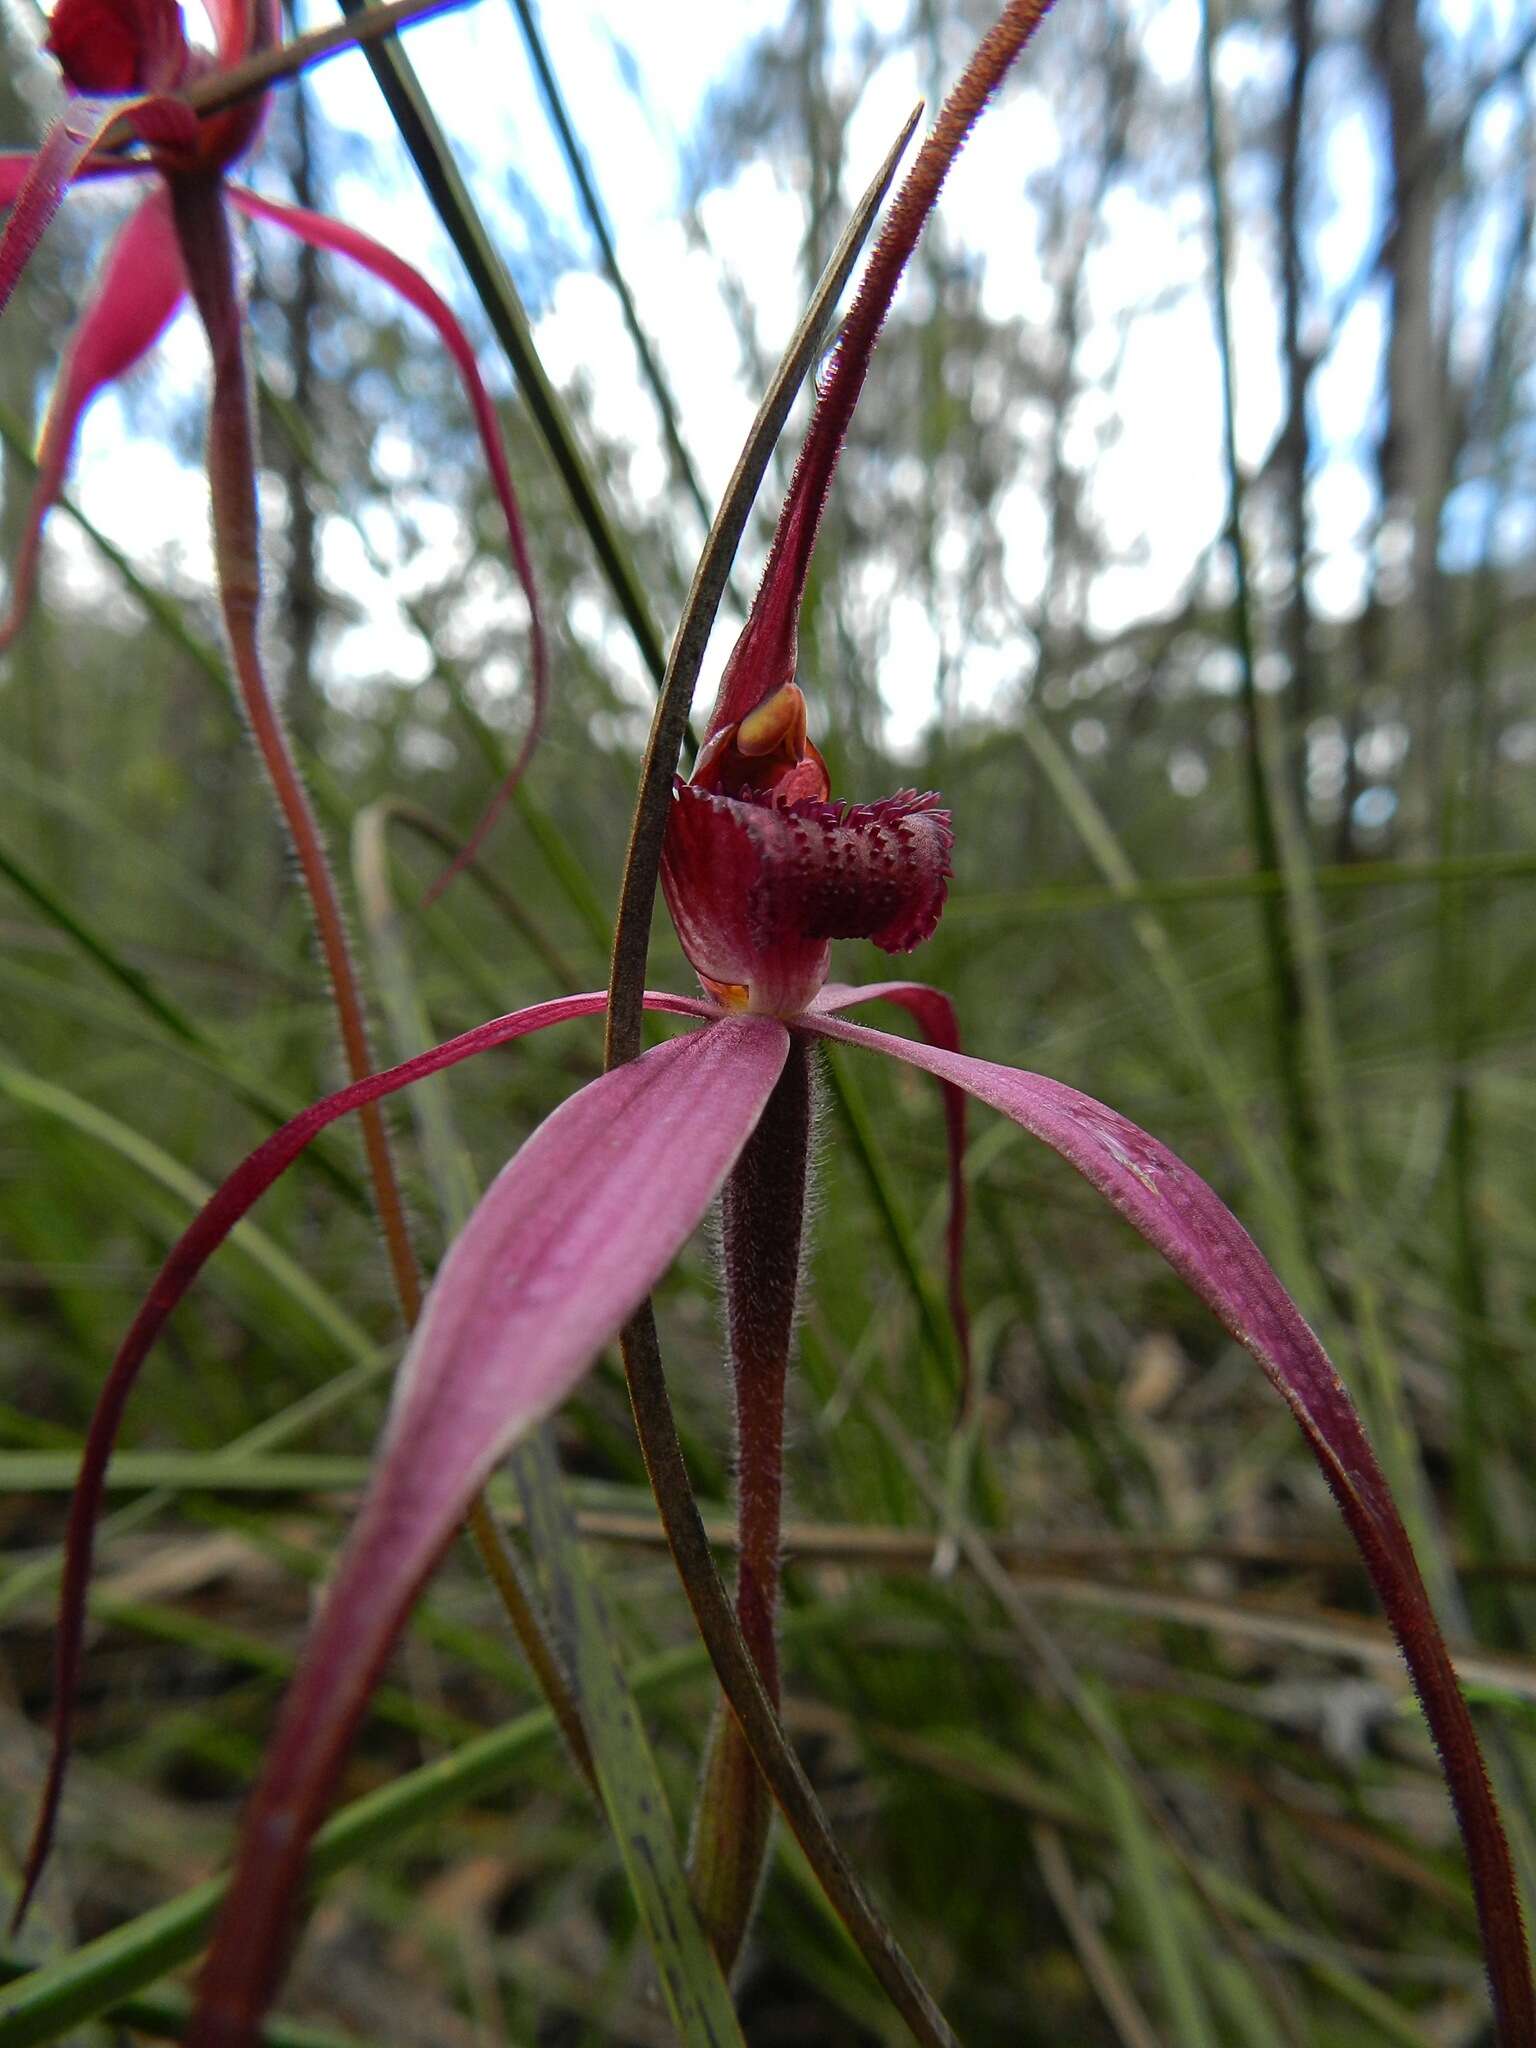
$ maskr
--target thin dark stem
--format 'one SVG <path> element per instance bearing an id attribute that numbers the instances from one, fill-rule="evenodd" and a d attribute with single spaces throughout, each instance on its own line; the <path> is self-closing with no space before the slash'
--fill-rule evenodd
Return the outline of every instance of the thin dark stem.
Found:
<path id="1" fill-rule="evenodd" d="M 1252 600 L 1243 525 L 1243 478 L 1236 448 L 1233 349 L 1228 302 L 1229 240 L 1214 77 L 1214 0 L 1203 0 L 1200 49 L 1214 269 L 1212 294 L 1221 372 L 1223 453 L 1227 484 L 1226 539 L 1233 571 L 1232 634 L 1238 658 L 1246 738 L 1245 757 L 1255 866 L 1266 871 L 1281 868 L 1280 840 L 1266 771 L 1262 713 L 1257 686 Z M 1293 1172 L 1303 1193 L 1314 1192 L 1317 1133 L 1306 1082 L 1302 1045 L 1302 993 L 1284 899 L 1265 897 L 1261 906 L 1281 1080 L 1288 1111 Z"/>
<path id="2" fill-rule="evenodd" d="M 874 1908 L 838 1844 L 815 1793 L 784 1733 L 734 1616 L 698 1511 L 672 1414 L 651 1307 L 646 1302 L 620 1335 L 639 1439 L 673 1559 L 726 1698 L 788 1824 L 815 1871 L 817 1879 L 874 1974 L 918 2040 L 928 2048 L 958 2048 L 952 2032 L 891 1932 Z"/>
<path id="3" fill-rule="evenodd" d="M 408 59 L 395 43 L 370 43 L 365 51 L 382 95 L 516 377 L 523 396 L 561 476 L 647 669 L 659 685 L 666 669 L 663 644 L 643 588 L 535 347 L 531 326 L 512 278 L 479 218 L 447 142 Z M 349 21 L 364 22 L 370 11 L 367 0 L 340 0 Z"/>
<path id="4" fill-rule="evenodd" d="M 707 529 L 710 520 L 709 505 L 681 435 L 673 394 L 643 326 L 619 262 L 609 221 L 590 166 L 572 125 L 544 43 L 533 0 L 511 0 L 545 105 L 591 233 L 598 246 L 610 284 L 614 290 L 644 378 L 652 394 L 675 472 Z"/>
<path id="5" fill-rule="evenodd" d="M 191 292 L 209 336 L 214 370 L 208 461 L 221 601 L 238 687 L 304 881 L 331 985 L 349 1076 L 358 1082 L 374 1071 L 361 992 L 349 949 L 341 907 L 318 825 L 266 680 L 258 638 L 261 589 L 254 422 L 234 254 L 222 189 L 216 179 L 171 180 L 172 201 Z M 468 1520 L 471 1533 L 516 1635 L 579 1762 L 591 1769 L 577 1707 L 529 1600 L 509 1563 L 488 1510 L 477 1502 Z M 366 1158 L 396 1294 L 407 1329 L 419 1318 L 424 1293 L 382 1111 L 371 1102 L 360 1110 Z"/>
<path id="6" fill-rule="evenodd" d="M 726 1185 L 722 1201 L 721 1248 L 737 1432 L 738 1542 L 736 1608 L 741 1630 L 769 1698 L 778 1706 L 780 1693 L 776 1618 L 779 1592 L 786 1381 L 799 1293 L 813 1111 L 810 1049 L 802 1037 L 792 1037 L 788 1059 L 772 1096 Z M 722 1969 L 733 1968 L 751 1922 L 766 1857 L 772 1812 L 772 1797 L 733 1714 L 718 1714 L 708 1745 L 695 1816 L 690 1873 L 696 1900 Z"/>

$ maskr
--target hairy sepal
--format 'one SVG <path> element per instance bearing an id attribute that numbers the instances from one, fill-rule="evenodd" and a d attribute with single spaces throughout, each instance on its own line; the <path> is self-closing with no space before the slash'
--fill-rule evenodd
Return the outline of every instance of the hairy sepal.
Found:
<path id="1" fill-rule="evenodd" d="M 130 216 L 111 247 L 87 309 L 71 341 L 61 369 L 40 440 L 37 473 L 14 570 L 9 612 L 0 623 L 0 649 L 7 647 L 27 615 L 34 589 L 45 517 L 64 486 L 82 416 L 102 389 L 128 372 L 156 342 L 183 301 L 186 283 L 166 194 L 156 190 Z"/>
<path id="2" fill-rule="evenodd" d="M 206 1967 L 189 2042 L 196 2048 L 230 2048 L 250 2040 L 275 1987 L 304 1860 L 370 1691 L 420 1588 L 477 1490 L 513 1443 L 566 1396 L 599 1349 L 643 1299 L 701 1219 L 764 1108 L 785 1061 L 789 1034 L 769 1018 L 731 1018 L 654 1050 L 591 1083 L 545 1121 L 498 1177 L 448 1255 L 413 1337 L 365 1502 L 294 1680 L 243 1830 L 240 1854 Z"/>
<path id="3" fill-rule="evenodd" d="M 1536 2044 L 1536 2002 L 1512 1865 L 1475 1729 L 1395 1502 L 1351 1399 L 1320 1343 L 1245 1230 L 1208 1185 L 1165 1146 L 1115 1111 L 1055 1080 L 823 1017 L 801 1019 L 801 1028 L 896 1058 L 959 1086 L 1051 1147 L 1122 1214 L 1257 1361 L 1294 1413 L 1344 1516 L 1401 1648 L 1438 1750 L 1468 1857 L 1502 2042 Z"/>

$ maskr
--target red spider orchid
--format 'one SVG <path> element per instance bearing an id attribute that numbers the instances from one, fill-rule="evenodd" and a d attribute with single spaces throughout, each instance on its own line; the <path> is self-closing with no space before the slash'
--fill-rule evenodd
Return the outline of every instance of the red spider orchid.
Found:
<path id="1" fill-rule="evenodd" d="M 2 651 L 23 624 L 34 594 L 44 523 L 63 486 L 84 412 L 105 387 L 125 375 L 151 348 L 189 295 L 207 328 L 213 355 L 214 389 L 209 448 L 216 556 L 227 627 L 246 704 L 276 782 L 270 708 L 253 638 L 259 577 L 253 516 L 255 481 L 241 335 L 242 308 L 226 207 L 348 258 L 383 282 L 434 326 L 459 371 L 506 523 L 513 562 L 530 607 L 534 708 L 518 771 L 536 744 L 547 688 L 547 656 L 525 536 L 497 419 L 464 330 L 436 289 L 393 251 L 344 222 L 263 196 L 226 175 L 258 140 L 270 95 L 255 95 L 201 116 L 185 96 L 188 90 L 274 47 L 278 37 L 278 0 L 209 0 L 216 47 L 211 53 L 188 44 L 177 0 L 60 0 L 50 19 L 47 47 L 58 62 L 71 99 L 34 154 L 0 153 L 0 209 L 12 209 L 0 242 L 0 312 L 72 181 L 133 178 L 154 186 L 122 226 L 104 260 L 93 296 L 66 351 L 41 437 L 36 481 L 0 635 Z M 146 147 L 143 155 L 126 156 L 101 146 L 125 133 Z"/>
<path id="2" fill-rule="evenodd" d="M 1326 1355 L 1245 1231 L 1199 1176 L 1133 1123 L 1061 1082 L 962 1054 L 948 996 L 905 980 L 851 988 L 826 983 L 831 939 L 862 936 L 901 952 L 930 934 L 944 905 L 952 831 L 936 798 L 908 793 L 869 805 L 834 805 L 794 674 L 797 624 L 817 525 L 885 309 L 963 139 L 1043 12 L 1042 0 L 1016 0 L 977 52 L 909 174 L 869 263 L 821 391 L 757 599 L 726 671 L 693 780 L 675 786 L 662 868 L 667 899 L 706 998 L 648 993 L 645 1005 L 694 1027 L 585 1087 L 551 1115 L 504 1168 L 444 1260 L 405 1359 L 369 1490 L 291 1688 L 244 1826 L 239 1856 L 204 1974 L 191 2039 L 200 2048 L 249 2043 L 278 1982 L 305 1855 L 368 1697 L 417 1595 L 477 1491 L 514 1442 L 563 1400 L 723 1195 L 723 1267 L 740 1428 L 739 1618 L 753 1659 L 772 1694 L 783 1388 L 799 1285 L 814 1046 L 826 1039 L 907 1062 L 943 1083 L 957 1160 L 964 1095 L 983 1101 L 1055 1150 L 1157 1250 L 1261 1366 L 1293 1411 L 1337 1499 L 1398 1637 L 1444 1762 L 1470 1861 L 1502 2040 L 1536 2044 L 1536 2011 L 1512 1871 L 1476 1737 L 1402 1524 L 1357 1415 Z M 176 1303 L 233 1226 L 321 1130 L 339 1117 L 490 1048 L 605 1007 L 606 995 L 586 993 L 504 1016 L 331 1096 L 273 1135 L 227 1181 L 174 1248 L 115 1360 L 91 1427 L 72 1512 L 61 1624 L 55 1758 L 47 1809 L 28 1870 L 35 1879 L 66 1749 L 92 1540 L 107 1459 L 134 1377 Z M 723 1964 L 737 1954 L 761 1868 L 769 1813 L 743 1740 L 727 1715 L 711 1740 L 693 1862 L 695 1898 Z M 873 999 L 903 1006 L 924 1036 L 922 1043 L 847 1022 L 844 1012 Z"/>

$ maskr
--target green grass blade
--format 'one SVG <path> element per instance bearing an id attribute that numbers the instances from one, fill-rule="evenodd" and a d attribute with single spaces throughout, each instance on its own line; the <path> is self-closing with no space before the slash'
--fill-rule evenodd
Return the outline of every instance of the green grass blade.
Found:
<path id="1" fill-rule="evenodd" d="M 384 99 L 521 388 L 647 669 L 659 686 L 665 669 L 665 649 L 638 575 L 581 449 L 560 397 L 544 370 L 520 296 L 476 209 L 447 142 L 410 63 L 396 43 L 371 43 L 365 53 Z M 366 12 L 367 0 L 341 0 L 349 19 Z"/>

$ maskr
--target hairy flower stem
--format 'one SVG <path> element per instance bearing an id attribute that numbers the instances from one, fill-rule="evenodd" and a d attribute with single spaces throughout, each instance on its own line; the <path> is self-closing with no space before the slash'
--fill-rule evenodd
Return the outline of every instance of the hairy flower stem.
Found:
<path id="1" fill-rule="evenodd" d="M 349 1076 L 358 1082 L 374 1070 L 364 1007 L 334 881 L 318 824 L 266 677 L 260 649 L 261 572 L 255 438 L 235 254 L 221 181 L 213 174 L 168 180 L 188 287 L 207 332 L 212 356 L 213 386 L 207 457 L 221 606 L 238 688 L 308 895 L 329 979 Z M 516 1564 L 484 1502 L 478 1500 L 469 1515 L 469 1532 L 582 1773 L 591 1780 L 591 1761 L 578 1709 Z M 397 1298 L 407 1328 L 418 1320 L 424 1292 L 382 1111 L 371 1102 L 360 1113 L 367 1163 Z"/>
<path id="2" fill-rule="evenodd" d="M 187 176 L 169 180 L 176 226 L 190 291 L 208 336 L 214 373 L 207 456 L 221 606 L 239 693 L 274 794 L 308 895 L 332 992 L 349 1075 L 359 1080 L 373 1070 L 362 1000 L 346 936 L 343 915 L 317 822 L 266 678 L 259 643 L 261 579 L 254 429 L 235 256 L 221 182 L 216 176 Z M 368 1164 L 396 1291 L 408 1323 L 418 1315 L 423 1291 L 381 1111 L 372 1103 L 360 1115 Z"/>
<path id="3" fill-rule="evenodd" d="M 777 1706 L 780 1692 L 776 1632 L 782 1499 L 785 1382 L 797 1308 L 813 1113 L 810 1051 L 804 1039 L 795 1035 L 781 1078 L 723 1191 L 721 1239 L 737 1432 L 738 1562 L 736 1601 L 739 1624 L 767 1694 Z M 748 1930 L 765 1863 L 773 1801 L 735 1716 L 723 1702 L 713 1725 L 695 1815 L 690 1874 L 702 1919 L 724 1970 L 732 1970 Z"/>

